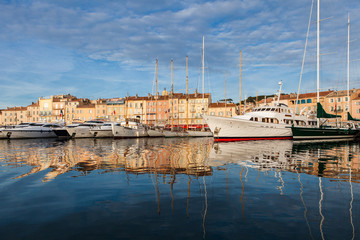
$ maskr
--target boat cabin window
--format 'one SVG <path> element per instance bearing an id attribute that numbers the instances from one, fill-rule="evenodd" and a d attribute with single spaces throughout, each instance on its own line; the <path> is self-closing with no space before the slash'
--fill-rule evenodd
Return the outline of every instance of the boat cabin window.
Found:
<path id="1" fill-rule="evenodd" d="M 306 124 L 305 122 L 300 120 L 296 120 L 295 123 L 296 121 L 296 125 L 303 126 L 307 125 Z"/>
<path id="2" fill-rule="evenodd" d="M 271 111 L 275 111 L 275 108 L 272 108 Z"/>

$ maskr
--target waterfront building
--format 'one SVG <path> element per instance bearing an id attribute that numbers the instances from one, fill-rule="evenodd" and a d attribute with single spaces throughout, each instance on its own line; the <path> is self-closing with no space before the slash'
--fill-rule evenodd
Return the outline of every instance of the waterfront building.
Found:
<path id="1" fill-rule="evenodd" d="M 350 108 L 351 110 L 351 114 L 353 118 L 355 118 L 360 119 L 360 94 L 357 95 L 355 95 L 351 100 L 350 98 L 351 102 Z"/>
<path id="2" fill-rule="evenodd" d="M 349 100 L 348 97 L 347 90 L 335 91 L 326 96 L 325 106 L 324 108 L 328 113 L 332 114 L 341 115 L 341 119 L 344 121 L 348 120 L 347 119 L 347 112 L 350 112 L 351 116 L 355 115 L 356 111 L 354 111 L 351 107 L 351 102 L 359 96 L 360 90 L 360 89 L 350 89 L 349 92 L 350 99 Z M 350 107 L 348 103 L 348 102 L 350 100 Z"/>
<path id="3" fill-rule="evenodd" d="M 75 106 L 76 108 L 74 115 L 76 120 L 85 121 L 96 119 L 95 104 L 90 101 L 91 100 L 86 99 L 79 102 L 79 104 Z"/>
<path id="4" fill-rule="evenodd" d="M 169 119 L 169 97 L 166 90 L 164 90 L 162 95 L 152 96 L 154 95 L 149 95 L 146 104 L 146 118 L 145 123 L 149 125 L 154 125 L 165 126 L 167 119 Z"/>
<path id="5" fill-rule="evenodd" d="M 107 99 L 105 102 L 106 111 L 105 111 L 107 115 L 106 116 L 96 117 L 99 118 L 105 118 L 109 120 L 110 121 L 120 121 L 124 119 L 125 117 L 125 98 L 114 98 L 110 99 Z"/>
<path id="6" fill-rule="evenodd" d="M 16 125 L 27 121 L 27 107 L 15 107 L 9 108 L 2 110 L 2 120 L 1 125 Z"/>
<path id="7" fill-rule="evenodd" d="M 139 119 L 142 123 L 144 123 L 146 118 L 145 119 L 146 113 L 146 102 L 148 99 L 148 97 L 140 97 L 136 94 L 135 96 L 130 96 L 125 98 L 125 118 L 135 118 Z"/>
<path id="8" fill-rule="evenodd" d="M 96 118 L 99 119 L 105 119 L 107 116 L 107 99 L 98 99 L 94 101 L 95 106 L 95 110 Z"/>
<path id="9" fill-rule="evenodd" d="M 226 104 L 223 102 L 218 102 L 214 103 L 210 103 L 209 106 L 209 115 L 211 116 L 230 117 L 236 116 L 236 104 L 232 103 L 226 103 Z"/>
<path id="10" fill-rule="evenodd" d="M 288 101 L 288 106 L 293 109 L 294 113 L 299 114 L 316 113 L 317 109 L 317 94 L 318 93 L 314 92 L 312 93 L 308 93 L 300 94 L 297 100 L 297 94 L 292 93 L 289 98 Z M 329 90 L 325 91 L 319 92 L 319 98 L 320 102 L 324 108 L 325 110 L 327 106 L 326 103 L 326 97 L 334 91 Z"/>
<path id="11" fill-rule="evenodd" d="M 174 102 L 175 105 L 178 104 L 178 112 L 173 112 L 179 114 L 179 125 L 187 125 L 187 121 L 189 125 L 201 125 L 206 124 L 202 117 L 202 114 L 209 114 L 209 105 L 211 102 L 211 93 L 198 93 L 195 89 L 195 93 L 186 95 L 187 94 L 182 94 L 179 98 L 177 102 Z"/>
<path id="12" fill-rule="evenodd" d="M 67 118 L 65 116 L 66 112 L 65 107 L 68 103 L 69 102 L 76 101 L 77 98 L 69 94 L 65 94 L 67 95 L 55 95 L 48 97 L 43 97 L 39 98 L 39 101 L 40 121 L 45 122 L 58 122 L 63 121 Z"/>
<path id="13" fill-rule="evenodd" d="M 27 122 L 39 122 L 40 120 L 40 111 L 39 102 L 34 103 L 34 101 L 31 105 L 27 106 L 27 110 L 26 119 Z"/>

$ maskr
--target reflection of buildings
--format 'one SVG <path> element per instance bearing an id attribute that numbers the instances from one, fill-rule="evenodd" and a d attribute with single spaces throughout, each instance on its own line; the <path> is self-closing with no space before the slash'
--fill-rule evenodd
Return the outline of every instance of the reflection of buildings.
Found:
<path id="1" fill-rule="evenodd" d="M 305 173 L 317 176 L 340 179 L 349 179 L 349 172 L 351 172 L 352 181 L 360 181 L 360 162 L 359 147 L 356 143 L 340 142 L 328 143 L 330 142 L 314 144 L 296 143 L 295 144 L 291 141 L 257 141 L 253 142 L 216 143 L 215 143 L 209 159 L 211 166 L 224 165 L 230 163 L 239 164 L 264 171 L 270 170 L 281 171 L 286 171 L 300 173 Z"/>
<path id="2" fill-rule="evenodd" d="M 18 177 L 24 177 L 45 170 L 49 170 L 44 178 L 44 182 L 50 180 L 64 173 L 74 170 L 86 174 L 94 170 L 104 170 L 108 172 L 122 171 L 135 174 L 151 173 L 171 175 L 178 174 L 184 174 L 196 176 L 203 176 L 212 175 L 213 171 L 212 167 L 220 166 L 228 164 L 240 164 L 247 167 L 256 168 L 262 171 L 270 170 L 303 173 L 342 180 L 349 179 L 349 174 L 351 170 L 352 181 L 360 181 L 360 167 L 359 146 L 354 143 L 314 143 L 308 144 L 289 141 L 264 141 L 221 143 L 213 143 L 213 139 L 167 139 L 163 138 L 153 139 L 142 138 L 144 139 L 125 139 L 121 140 L 105 139 L 76 139 L 65 142 L 45 139 L 10 141 L 3 141 L 0 145 L 0 151 L 7 164 L 13 166 L 21 166 L 28 165 L 33 167 L 29 172 Z"/>
<path id="3" fill-rule="evenodd" d="M 45 176 L 43 181 L 48 181 L 53 179 L 62 174 L 73 170 L 82 172 L 84 174 L 94 170 L 105 170 L 106 172 L 117 171 L 124 171 L 137 174 L 147 173 L 168 174 L 183 174 L 199 176 L 203 176 L 212 175 L 212 167 L 206 164 L 206 160 L 211 149 L 212 143 L 212 139 L 208 139 L 201 141 L 194 139 L 150 139 L 145 138 L 141 139 L 125 139 L 121 140 L 105 139 L 75 139 L 63 143 L 50 140 L 41 140 L 32 142 L 33 147 L 29 146 L 29 141 L 4 141 L 0 148 L 8 165 L 19 166 L 28 165 L 33 167 L 29 172 L 18 177 L 24 177 L 44 170 L 51 169 Z"/>

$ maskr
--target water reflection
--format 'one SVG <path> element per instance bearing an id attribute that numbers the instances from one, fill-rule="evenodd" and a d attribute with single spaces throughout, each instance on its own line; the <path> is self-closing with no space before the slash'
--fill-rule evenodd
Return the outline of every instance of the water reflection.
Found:
<path id="1" fill-rule="evenodd" d="M 181 239 L 192 237 L 204 239 L 235 238 L 242 235 L 247 239 L 324 239 L 333 238 L 356 239 L 359 226 L 359 206 L 359 143 L 353 142 L 319 143 L 306 144 L 289 141 L 269 141 L 214 143 L 212 139 L 142 139 L 105 139 L 75 139 L 67 141 L 59 141 L 47 139 L 0 141 L 0 200 L 5 207 L 0 208 L 0 216 L 14 216 L 10 220 L 0 217 L 0 234 L 14 234 L 6 227 L 12 222 L 17 229 L 24 223 L 37 223 L 44 240 L 53 237 L 51 232 L 62 232 L 57 239 L 68 239 L 70 232 L 79 232 L 84 237 L 103 236 L 98 222 L 103 222 L 102 226 L 113 227 L 109 238 L 168 238 Z M 24 226 L 16 235 L 19 239 L 40 237 Z M 73 226 L 68 226 L 68 231 L 59 231 L 56 227 L 70 222 L 78 213 L 83 220 Z M 43 210 L 51 207 L 53 225 L 43 224 L 49 215 Z"/>
<path id="2" fill-rule="evenodd" d="M 245 142 L 214 143 L 213 150 L 210 155 L 209 165 L 213 166 L 224 165 L 229 163 L 238 164 L 247 167 L 259 169 L 261 171 L 277 171 L 276 175 L 281 179 L 281 171 L 285 171 L 299 173 L 304 173 L 321 177 L 333 178 L 340 181 L 350 179 L 354 182 L 359 182 L 360 177 L 359 170 L 360 169 L 359 162 L 359 142 L 331 142 L 309 143 L 301 143 L 285 140 L 287 141 L 267 141 Z"/>
<path id="3" fill-rule="evenodd" d="M 46 175 L 43 180 L 44 182 L 55 179 L 58 176 L 70 171 L 77 171 L 84 175 L 95 170 L 105 170 L 101 173 L 107 173 L 117 171 L 124 171 L 137 174 L 147 173 L 168 174 L 183 174 L 199 176 L 208 175 L 212 175 L 212 168 L 205 163 L 212 146 L 212 140 L 208 139 L 201 141 L 178 139 L 152 139 L 143 138 L 139 139 L 125 139 L 121 140 L 103 139 L 75 139 L 63 142 L 47 140 L 17 141 L 5 141 L 0 146 L 0 158 L 3 166 L 10 166 L 14 167 L 18 166 L 27 165 L 33 167 L 30 171 L 19 176 L 17 178 L 25 177 L 47 169 L 52 169 Z"/>

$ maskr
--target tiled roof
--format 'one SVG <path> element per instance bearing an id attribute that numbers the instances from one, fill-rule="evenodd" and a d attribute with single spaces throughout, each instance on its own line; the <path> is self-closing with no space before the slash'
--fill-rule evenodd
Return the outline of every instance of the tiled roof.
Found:
<path id="1" fill-rule="evenodd" d="M 27 107 L 11 107 L 13 108 L 9 108 L 2 110 L 5 111 L 26 111 L 27 109 Z"/>

